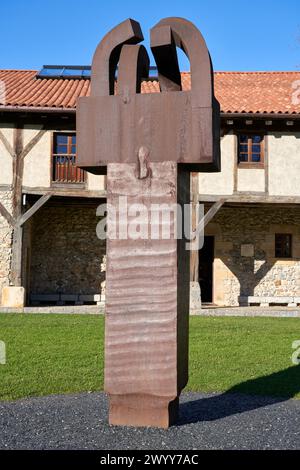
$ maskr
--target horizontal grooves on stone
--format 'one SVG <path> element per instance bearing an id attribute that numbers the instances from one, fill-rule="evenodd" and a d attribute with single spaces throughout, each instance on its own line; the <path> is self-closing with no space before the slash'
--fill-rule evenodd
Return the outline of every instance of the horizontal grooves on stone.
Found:
<path id="1" fill-rule="evenodd" d="M 106 350 L 105 369 L 105 388 L 108 392 L 122 394 L 134 393 L 155 394 L 160 395 L 163 389 L 164 395 L 177 396 L 177 357 L 176 350 L 177 332 L 176 328 L 177 312 L 177 240 L 120 240 L 108 239 L 107 245 L 108 249 L 106 307 L 106 320 L 105 343 Z M 135 177 L 136 166 L 129 164 L 116 165 L 112 164 L 108 165 L 108 202 L 116 207 L 118 212 L 118 196 L 124 194 L 128 196 L 128 203 L 142 203 L 149 207 L 152 202 L 166 203 L 171 204 L 176 203 L 176 166 L 167 163 L 160 165 L 163 175 L 161 179 L 157 165 L 152 164 L 153 170 L 151 179 L 139 180 Z M 172 214 L 169 225 L 161 216 L 156 227 L 161 228 L 163 223 L 170 227 L 170 233 L 174 234 L 176 218 Z M 150 223 L 146 219 L 141 223 L 146 225 L 150 234 Z M 119 219 L 117 218 L 115 227 L 119 230 Z"/>

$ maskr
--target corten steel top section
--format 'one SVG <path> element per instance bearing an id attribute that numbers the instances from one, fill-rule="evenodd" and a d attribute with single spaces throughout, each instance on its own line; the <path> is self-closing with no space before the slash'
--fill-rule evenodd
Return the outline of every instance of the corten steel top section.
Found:
<path id="1" fill-rule="evenodd" d="M 220 131 L 220 106 L 214 95 L 213 72 L 210 56 L 204 40 L 198 29 L 190 22 L 181 18 L 165 18 L 151 29 L 151 48 L 157 65 L 160 88 L 160 93 L 141 94 L 141 81 L 149 76 L 149 58 L 145 47 L 137 44 L 144 40 L 140 26 L 136 21 L 129 19 L 118 25 L 107 34 L 99 44 L 93 57 L 91 80 L 91 96 L 79 98 L 77 113 L 77 161 L 79 166 L 97 174 L 105 173 L 107 164 L 112 162 L 129 163 L 137 162 L 140 148 L 147 148 L 149 162 L 174 161 L 185 166 L 191 171 L 215 171 L 219 169 L 220 155 L 219 135 Z M 191 70 L 191 91 L 182 91 L 181 76 L 179 68 L 176 47 L 181 48 L 189 58 Z M 118 65 L 118 83 L 115 85 L 115 76 Z"/>

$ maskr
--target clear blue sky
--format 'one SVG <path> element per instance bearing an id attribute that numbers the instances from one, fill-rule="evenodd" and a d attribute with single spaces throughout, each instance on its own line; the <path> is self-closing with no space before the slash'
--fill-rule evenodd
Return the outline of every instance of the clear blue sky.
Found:
<path id="1" fill-rule="evenodd" d="M 300 0 L 153 0 L 1 0 L 0 57 L 0 68 L 39 69 L 44 64 L 90 65 L 95 47 L 103 35 L 114 26 L 129 17 L 140 21 L 148 47 L 149 28 L 162 18 L 168 16 L 181 16 L 193 21 L 201 31 L 205 38 L 212 57 L 215 70 L 300 70 Z M 185 70 L 189 67 L 186 59 L 181 59 L 181 68 Z"/>

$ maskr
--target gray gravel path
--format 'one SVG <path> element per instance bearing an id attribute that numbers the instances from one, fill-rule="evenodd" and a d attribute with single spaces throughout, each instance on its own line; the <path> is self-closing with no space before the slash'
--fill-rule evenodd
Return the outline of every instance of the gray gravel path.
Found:
<path id="1" fill-rule="evenodd" d="M 236 394 L 213 394 L 187 393 L 181 395 L 181 415 L 179 423 L 168 430 L 137 428 L 111 427 L 106 423 L 108 408 L 107 399 L 104 393 L 84 393 L 76 395 L 63 395 L 26 399 L 15 402 L 0 402 L 0 449 L 100 449 L 105 450 L 120 449 L 163 449 L 182 450 L 193 449 L 197 450 L 208 449 L 300 449 L 300 400 L 283 400 L 271 398 Z"/>

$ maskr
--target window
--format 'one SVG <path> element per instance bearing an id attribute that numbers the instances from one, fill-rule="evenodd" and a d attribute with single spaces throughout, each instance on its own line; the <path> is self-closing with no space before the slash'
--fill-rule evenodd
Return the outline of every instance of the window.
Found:
<path id="1" fill-rule="evenodd" d="M 264 161 L 264 139 L 263 135 L 250 134 L 246 134 L 241 133 L 238 137 L 238 162 L 241 167 L 245 167 L 249 168 L 256 167 L 263 167 Z"/>
<path id="2" fill-rule="evenodd" d="M 290 234 L 275 234 L 275 257 L 278 258 L 291 258 L 292 256 L 292 235 Z"/>
<path id="3" fill-rule="evenodd" d="M 76 166 L 76 133 L 53 133 L 53 152 L 52 156 L 53 164 L 53 182 L 62 183 L 83 183 L 85 180 L 85 172 Z"/>

